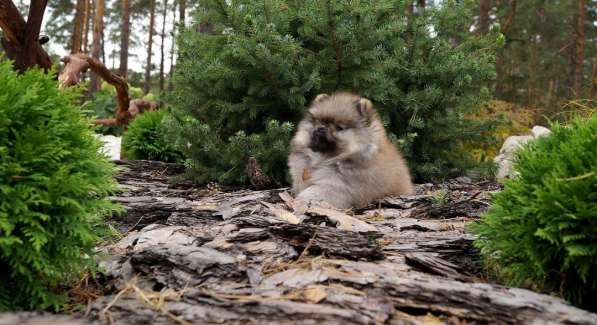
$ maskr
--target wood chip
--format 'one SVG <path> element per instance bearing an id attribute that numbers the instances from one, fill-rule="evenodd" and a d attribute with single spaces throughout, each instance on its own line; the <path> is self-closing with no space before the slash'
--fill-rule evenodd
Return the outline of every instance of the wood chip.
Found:
<path id="1" fill-rule="evenodd" d="M 291 224 L 298 224 L 301 222 L 300 218 L 295 215 L 289 211 L 288 211 L 284 209 L 280 208 L 273 204 L 265 202 L 260 202 L 264 205 L 271 211 L 271 213 L 279 219 Z"/>
<path id="2" fill-rule="evenodd" d="M 307 288 L 303 291 L 303 295 L 305 299 L 309 302 L 314 303 L 318 303 L 322 301 L 322 300 L 326 298 L 326 294 L 325 290 L 321 287 L 319 286 L 315 286 L 317 287 L 311 287 Z"/>
<path id="3" fill-rule="evenodd" d="M 333 221 L 336 222 L 338 229 L 354 231 L 359 232 L 366 232 L 377 231 L 376 227 L 354 217 L 347 215 L 347 214 L 337 210 L 318 207 L 312 207 L 307 209 L 306 213 L 315 215 L 320 216 L 324 216 Z"/>

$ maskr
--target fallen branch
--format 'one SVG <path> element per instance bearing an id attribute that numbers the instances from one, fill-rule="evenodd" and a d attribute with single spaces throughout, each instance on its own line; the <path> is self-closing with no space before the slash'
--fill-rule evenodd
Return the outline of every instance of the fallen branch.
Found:
<path id="1" fill-rule="evenodd" d="M 121 76 L 113 73 L 108 69 L 99 60 L 90 57 L 82 53 L 75 53 L 61 59 L 66 65 L 58 77 L 61 89 L 77 84 L 80 80 L 79 76 L 81 73 L 90 69 L 107 82 L 115 87 L 117 94 L 117 106 L 115 124 L 120 125 L 127 125 L 132 117 L 129 110 L 130 99 L 128 93 L 128 85 L 125 79 Z M 108 125 L 112 125 L 113 121 L 100 120 Z"/>
<path id="2" fill-rule="evenodd" d="M 131 100 L 128 94 L 128 84 L 125 78 L 117 74 L 111 72 L 105 65 L 95 58 L 90 57 L 83 53 L 75 53 L 61 59 L 65 66 L 58 78 L 61 89 L 78 84 L 80 81 L 80 75 L 90 69 L 104 80 L 115 87 L 117 94 L 117 103 L 116 118 L 98 119 L 94 123 L 108 126 L 119 125 L 127 125 L 133 117 L 146 111 L 155 111 L 158 107 L 157 102 L 139 99 Z"/>

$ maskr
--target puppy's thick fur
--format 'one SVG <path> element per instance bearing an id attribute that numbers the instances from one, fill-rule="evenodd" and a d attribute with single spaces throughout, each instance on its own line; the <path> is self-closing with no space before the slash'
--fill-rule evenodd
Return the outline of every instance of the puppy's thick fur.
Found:
<path id="1" fill-rule="evenodd" d="M 298 128 L 297 132 L 291 142 L 291 152 L 288 162 L 293 185 L 293 191 L 297 198 L 307 202 L 324 201 L 340 209 L 365 206 L 375 200 L 386 196 L 408 194 L 412 193 L 412 185 L 410 175 L 404 160 L 390 141 L 376 111 L 369 100 L 350 93 L 336 93 L 331 95 L 321 94 L 316 97 Z"/>

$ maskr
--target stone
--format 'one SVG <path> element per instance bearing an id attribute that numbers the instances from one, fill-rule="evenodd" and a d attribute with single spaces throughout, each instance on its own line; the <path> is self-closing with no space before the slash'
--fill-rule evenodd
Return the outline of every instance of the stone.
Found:
<path id="1" fill-rule="evenodd" d="M 501 181 L 506 179 L 515 177 L 513 167 L 515 152 L 525 144 L 532 140 L 549 134 L 550 130 L 542 126 L 534 126 L 531 131 L 531 135 L 513 136 L 508 137 L 504 142 L 498 154 L 494 159 L 494 161 L 498 167 L 496 175 L 496 178 Z"/>
<path id="2" fill-rule="evenodd" d="M 111 160 L 121 160 L 121 146 L 122 138 L 111 135 L 97 135 L 95 136 L 101 140 L 103 144 L 102 152 L 106 154 Z"/>
<path id="3" fill-rule="evenodd" d="M 536 138 L 547 135 L 548 134 L 551 132 L 548 128 L 541 126 L 534 126 L 532 129 L 532 133 L 535 138 Z"/>

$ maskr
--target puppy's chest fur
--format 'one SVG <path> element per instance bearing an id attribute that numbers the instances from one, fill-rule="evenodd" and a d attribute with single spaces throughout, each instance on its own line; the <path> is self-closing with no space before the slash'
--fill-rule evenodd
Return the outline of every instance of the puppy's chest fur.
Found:
<path id="1" fill-rule="evenodd" d="M 330 159 L 334 159 L 335 157 L 330 158 L 311 150 L 307 151 L 308 164 L 304 169 L 302 175 L 303 182 L 311 182 L 323 179 L 332 180 L 328 178 L 337 178 L 346 182 L 352 181 L 355 177 L 359 177 L 367 168 L 369 161 L 374 157 L 377 152 L 377 146 L 370 146 L 367 150 L 363 150 L 360 154 L 347 158 L 338 160 L 331 163 L 327 163 Z"/>

